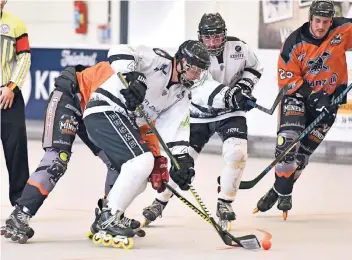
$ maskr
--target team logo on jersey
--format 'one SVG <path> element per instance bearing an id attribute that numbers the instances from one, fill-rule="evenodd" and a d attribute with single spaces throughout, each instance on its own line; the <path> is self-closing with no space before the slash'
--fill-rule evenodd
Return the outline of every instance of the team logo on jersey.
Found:
<path id="1" fill-rule="evenodd" d="M 155 72 L 161 71 L 164 75 L 167 75 L 167 72 L 164 70 L 169 66 L 167 64 L 163 64 L 160 66 L 155 68 L 154 71 Z"/>
<path id="2" fill-rule="evenodd" d="M 10 28 L 9 25 L 5 24 L 2 24 L 0 27 L 1 34 L 8 34 L 10 32 Z"/>
<path id="3" fill-rule="evenodd" d="M 235 45 L 235 49 L 238 53 L 239 52 L 242 50 L 241 46 L 237 45 L 236 47 Z"/>
<path id="4" fill-rule="evenodd" d="M 307 74 L 317 75 L 318 74 L 323 70 L 323 71 L 327 71 L 330 69 L 328 65 L 325 64 L 331 55 L 331 53 L 327 51 L 324 51 L 324 52 L 322 55 L 315 58 L 311 59 L 307 62 L 307 66 L 310 68 Z"/>
<path id="5" fill-rule="evenodd" d="M 331 40 L 330 44 L 333 46 L 339 45 L 340 44 L 342 40 L 342 36 L 341 34 L 337 34 L 337 36 L 336 34 L 332 40 Z"/>

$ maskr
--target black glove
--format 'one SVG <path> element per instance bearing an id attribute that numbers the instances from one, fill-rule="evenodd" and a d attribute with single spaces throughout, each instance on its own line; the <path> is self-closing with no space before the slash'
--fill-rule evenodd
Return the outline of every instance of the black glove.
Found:
<path id="1" fill-rule="evenodd" d="M 126 75 L 126 80 L 129 84 L 129 88 L 120 90 L 120 92 L 124 97 L 126 101 L 125 103 L 128 110 L 132 111 L 136 110 L 137 106 L 139 106 L 143 101 L 144 100 L 147 88 L 147 82 L 146 78 L 143 73 L 137 72 L 132 72 L 124 74 Z"/>
<path id="2" fill-rule="evenodd" d="M 318 91 L 320 92 L 313 92 L 308 96 L 307 101 L 307 105 L 308 109 L 315 117 L 319 116 L 320 113 L 325 112 L 325 116 L 322 121 L 330 121 L 331 117 L 334 116 L 333 114 L 335 110 L 330 106 L 331 102 L 328 94 L 322 91 Z"/>
<path id="3" fill-rule="evenodd" d="M 188 154 L 176 154 L 178 155 L 174 155 L 174 156 L 177 161 L 179 165 L 180 169 L 177 170 L 175 166 L 173 164 L 171 167 L 169 174 L 173 181 L 183 190 L 188 190 L 193 179 L 195 175 L 194 165 L 194 161 L 192 157 Z"/>
<path id="4" fill-rule="evenodd" d="M 252 104 L 256 102 L 256 98 L 252 95 L 251 90 L 251 88 L 247 87 L 241 86 L 236 83 L 236 85 L 230 89 L 229 90 L 227 94 L 225 94 L 225 103 L 227 103 L 227 107 L 230 107 L 231 109 L 238 110 L 247 111 L 251 110 L 254 106 Z"/>

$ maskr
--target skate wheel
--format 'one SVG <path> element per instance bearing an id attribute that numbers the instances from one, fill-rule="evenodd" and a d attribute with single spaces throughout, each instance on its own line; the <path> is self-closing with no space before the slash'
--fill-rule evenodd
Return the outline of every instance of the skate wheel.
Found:
<path id="1" fill-rule="evenodd" d="M 111 246 L 113 242 L 113 238 L 112 235 L 108 234 L 107 233 L 106 238 L 104 238 L 102 242 L 104 246 Z"/>
<path id="2" fill-rule="evenodd" d="M 20 244 L 22 244 L 26 243 L 29 238 L 27 237 L 29 236 L 24 236 L 18 240 L 19 245 Z"/>
<path id="3" fill-rule="evenodd" d="M 146 232 L 143 230 L 138 230 L 136 234 L 137 234 L 137 236 L 141 237 L 145 237 L 146 236 Z"/>
<path id="4" fill-rule="evenodd" d="M 5 238 L 11 238 L 12 237 L 12 233 L 10 232 L 6 232 L 4 235 Z"/>
<path id="5" fill-rule="evenodd" d="M 288 212 L 287 211 L 283 211 L 283 218 L 285 222 L 287 220 Z"/>
<path id="6" fill-rule="evenodd" d="M 259 209 L 256 207 L 252 212 L 252 214 L 257 214 L 255 213 L 259 212 Z"/>
<path id="7" fill-rule="evenodd" d="M 146 227 L 152 222 L 147 219 L 144 219 L 141 223 L 141 227 Z"/>
<path id="8" fill-rule="evenodd" d="M 19 237 L 16 235 L 12 235 L 11 238 L 12 241 L 17 242 L 15 241 L 19 240 Z"/>
<path id="9" fill-rule="evenodd" d="M 92 240 L 92 239 L 94 235 L 90 230 L 86 235 L 86 239 L 87 237 L 88 239 Z"/>
<path id="10" fill-rule="evenodd" d="M 2 227 L 0 231 L 1 236 L 5 235 L 7 233 L 6 228 L 7 227 Z"/>
<path id="11" fill-rule="evenodd" d="M 113 241 L 112 243 L 113 247 L 118 248 L 120 248 L 122 246 L 122 242 L 118 241 L 119 242 Z"/>
<path id="12" fill-rule="evenodd" d="M 124 249 L 130 249 L 134 246 L 134 242 L 132 238 L 128 238 L 128 242 L 127 243 L 123 243 L 122 245 Z"/>
<path id="13" fill-rule="evenodd" d="M 98 245 L 102 243 L 103 242 L 103 238 L 100 238 L 97 232 L 95 235 L 94 233 L 92 240 L 94 244 Z"/>

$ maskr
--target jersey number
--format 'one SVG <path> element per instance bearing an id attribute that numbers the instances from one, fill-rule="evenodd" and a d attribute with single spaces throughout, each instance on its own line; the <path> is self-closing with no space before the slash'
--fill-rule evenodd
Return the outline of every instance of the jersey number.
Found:
<path id="1" fill-rule="evenodd" d="M 286 71 L 282 69 L 279 69 L 278 71 L 280 75 L 280 79 L 283 80 L 287 78 L 291 78 L 293 77 L 293 73 L 290 71 Z"/>

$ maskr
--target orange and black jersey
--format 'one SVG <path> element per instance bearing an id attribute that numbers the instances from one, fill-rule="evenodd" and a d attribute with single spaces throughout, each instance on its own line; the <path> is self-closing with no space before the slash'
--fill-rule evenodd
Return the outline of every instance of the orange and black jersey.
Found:
<path id="1" fill-rule="evenodd" d="M 303 86 L 306 89 L 314 90 L 316 92 L 322 90 L 329 94 L 333 93 L 338 85 L 347 84 L 348 80 L 347 65 L 345 52 L 352 47 L 352 19 L 340 17 L 336 17 L 326 36 L 322 39 L 316 39 L 310 34 L 308 21 L 290 35 L 282 46 L 278 62 L 278 82 L 280 89 L 289 85 L 288 94 L 292 94 Z"/>
<path id="2" fill-rule="evenodd" d="M 107 79 L 111 77 L 114 73 L 109 63 L 110 62 L 99 62 L 99 63 L 80 72 L 76 72 L 77 79 L 80 91 L 80 94 L 82 95 L 81 102 L 82 113 L 85 109 L 85 107 L 89 99 L 91 94 L 104 83 Z"/>

